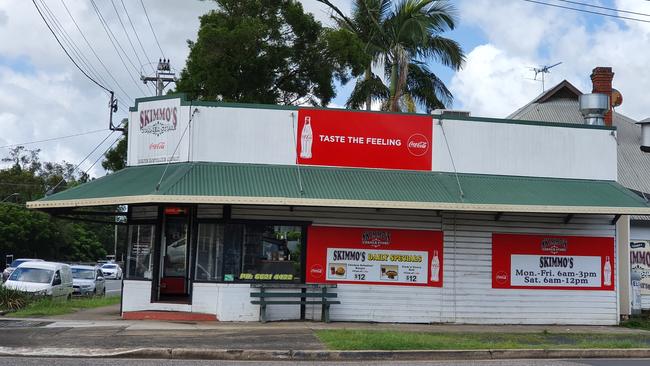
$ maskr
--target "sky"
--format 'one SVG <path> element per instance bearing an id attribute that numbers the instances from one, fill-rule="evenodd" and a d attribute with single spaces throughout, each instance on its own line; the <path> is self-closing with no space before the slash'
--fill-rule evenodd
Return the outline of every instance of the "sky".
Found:
<path id="1" fill-rule="evenodd" d="M 596 66 L 611 66 L 615 72 L 614 85 L 622 94 L 624 100 L 618 111 L 637 120 L 650 117 L 650 100 L 647 90 L 650 85 L 650 0 L 575 0 L 581 2 L 645 14 L 617 13 L 648 21 L 641 22 L 587 14 L 518 0 L 454 0 L 458 18 L 458 27 L 444 35 L 459 42 L 467 56 L 466 64 L 457 72 L 432 63 L 431 68 L 448 86 L 455 98 L 452 108 L 469 111 L 475 116 L 503 118 L 530 101 L 542 91 L 541 82 L 533 80 L 531 68 L 563 62 L 546 73 L 546 89 L 566 79 L 584 92 L 591 91 L 590 72 Z M 94 176 L 106 174 L 100 166 L 102 154 L 118 139 L 118 133 L 108 134 L 108 95 L 83 76 L 68 59 L 40 17 L 31 0 L 1 0 L 0 5 L 0 156 L 7 156 L 10 145 L 76 134 L 81 136 L 25 145 L 29 149 L 41 148 L 41 160 L 73 163 Z M 83 67 L 117 91 L 120 106 L 114 121 L 119 123 L 135 98 L 154 94 L 152 86 L 145 86 L 139 79 L 140 73 L 148 73 L 162 55 L 170 59 L 176 72 L 182 69 L 188 53 L 187 40 L 195 39 L 199 24 L 198 16 L 214 8 L 212 1 L 181 0 L 93 0 L 117 42 L 114 47 L 90 0 L 34 0 L 47 18 L 57 20 L 52 24 L 59 33 L 62 28 L 78 48 L 69 52 L 83 54 Z M 331 25 L 330 12 L 315 0 L 300 0 L 305 8 L 326 25 Z M 353 84 L 338 85 L 338 94 L 330 106 L 339 107 L 344 105 Z M 343 11 L 350 11 L 351 0 L 334 0 Z M 564 6 L 577 6 L 560 0 L 537 0 Z M 161 47 L 157 44 L 144 12 L 143 3 Z M 138 34 L 137 40 L 127 14 Z"/>

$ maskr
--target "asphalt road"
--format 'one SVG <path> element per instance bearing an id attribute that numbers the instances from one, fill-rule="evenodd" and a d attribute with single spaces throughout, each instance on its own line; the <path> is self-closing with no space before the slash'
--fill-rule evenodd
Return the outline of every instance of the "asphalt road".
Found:
<path id="1" fill-rule="evenodd" d="M 130 359 L 76 359 L 54 358 L 22 358 L 0 357 L 0 366 L 38 366 L 42 365 L 55 366 L 79 366 L 86 365 L 109 366 L 156 366 L 160 365 L 169 366 L 248 366 L 252 365 L 285 366 L 321 366 L 344 365 L 354 366 L 377 365 L 387 366 L 389 365 L 410 366 L 473 366 L 482 365 L 491 366 L 646 366 L 650 363 L 650 359 L 629 359 L 621 360 L 611 359 L 589 360 L 505 360 L 483 361 L 448 361 L 426 362 L 397 362 L 393 361 L 387 362 L 345 362 L 341 363 L 333 362 L 272 362 L 250 361 L 216 361 L 182 360 L 152 360 Z"/>
<path id="2" fill-rule="evenodd" d="M 121 292 L 122 280 L 106 280 L 106 296 L 120 296 Z"/>

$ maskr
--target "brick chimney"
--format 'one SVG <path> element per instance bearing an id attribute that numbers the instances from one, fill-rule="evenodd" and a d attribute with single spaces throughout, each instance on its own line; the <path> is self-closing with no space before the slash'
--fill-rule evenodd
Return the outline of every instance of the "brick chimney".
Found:
<path id="1" fill-rule="evenodd" d="M 610 106 L 609 111 L 605 114 L 604 118 L 604 122 L 606 126 L 612 126 L 612 83 L 614 75 L 611 67 L 597 67 L 593 69 L 591 76 L 592 84 L 593 86 L 592 93 L 599 93 L 607 95 L 609 99 Z"/>

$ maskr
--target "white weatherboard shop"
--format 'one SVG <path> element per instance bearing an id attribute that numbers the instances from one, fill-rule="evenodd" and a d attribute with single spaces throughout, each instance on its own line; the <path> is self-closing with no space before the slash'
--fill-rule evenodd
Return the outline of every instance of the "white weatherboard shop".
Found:
<path id="1" fill-rule="evenodd" d="M 30 208 L 80 214 L 89 207 L 128 205 L 128 258 L 123 291 L 122 314 L 127 320 L 173 314 L 178 317 L 227 321 L 258 321 L 261 307 L 251 302 L 251 293 L 261 286 L 303 284 L 332 285 L 340 304 L 330 306 L 331 321 L 502 324 L 615 324 L 630 311 L 629 270 L 627 215 L 649 215 L 650 207 L 639 197 L 617 183 L 616 128 L 587 125 L 569 125 L 470 117 L 446 113 L 423 115 L 188 101 L 182 96 L 137 99 L 129 118 L 128 167 L 124 170 L 29 204 Z M 269 305 L 265 313 L 270 320 L 297 319 L 321 320 L 320 305 Z"/>

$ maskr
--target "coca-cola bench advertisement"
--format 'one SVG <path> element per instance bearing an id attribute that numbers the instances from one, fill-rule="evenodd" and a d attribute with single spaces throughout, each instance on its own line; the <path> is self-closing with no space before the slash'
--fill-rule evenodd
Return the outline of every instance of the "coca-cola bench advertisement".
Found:
<path id="1" fill-rule="evenodd" d="M 558 290 L 614 290 L 614 238 L 607 237 L 502 234 L 494 233 L 492 239 L 492 288 Z"/>
<path id="2" fill-rule="evenodd" d="M 306 279 L 308 283 L 346 283 L 443 287 L 443 233 L 439 231 L 409 230 L 382 228 L 363 228 L 310 226 L 308 231 Z"/>

